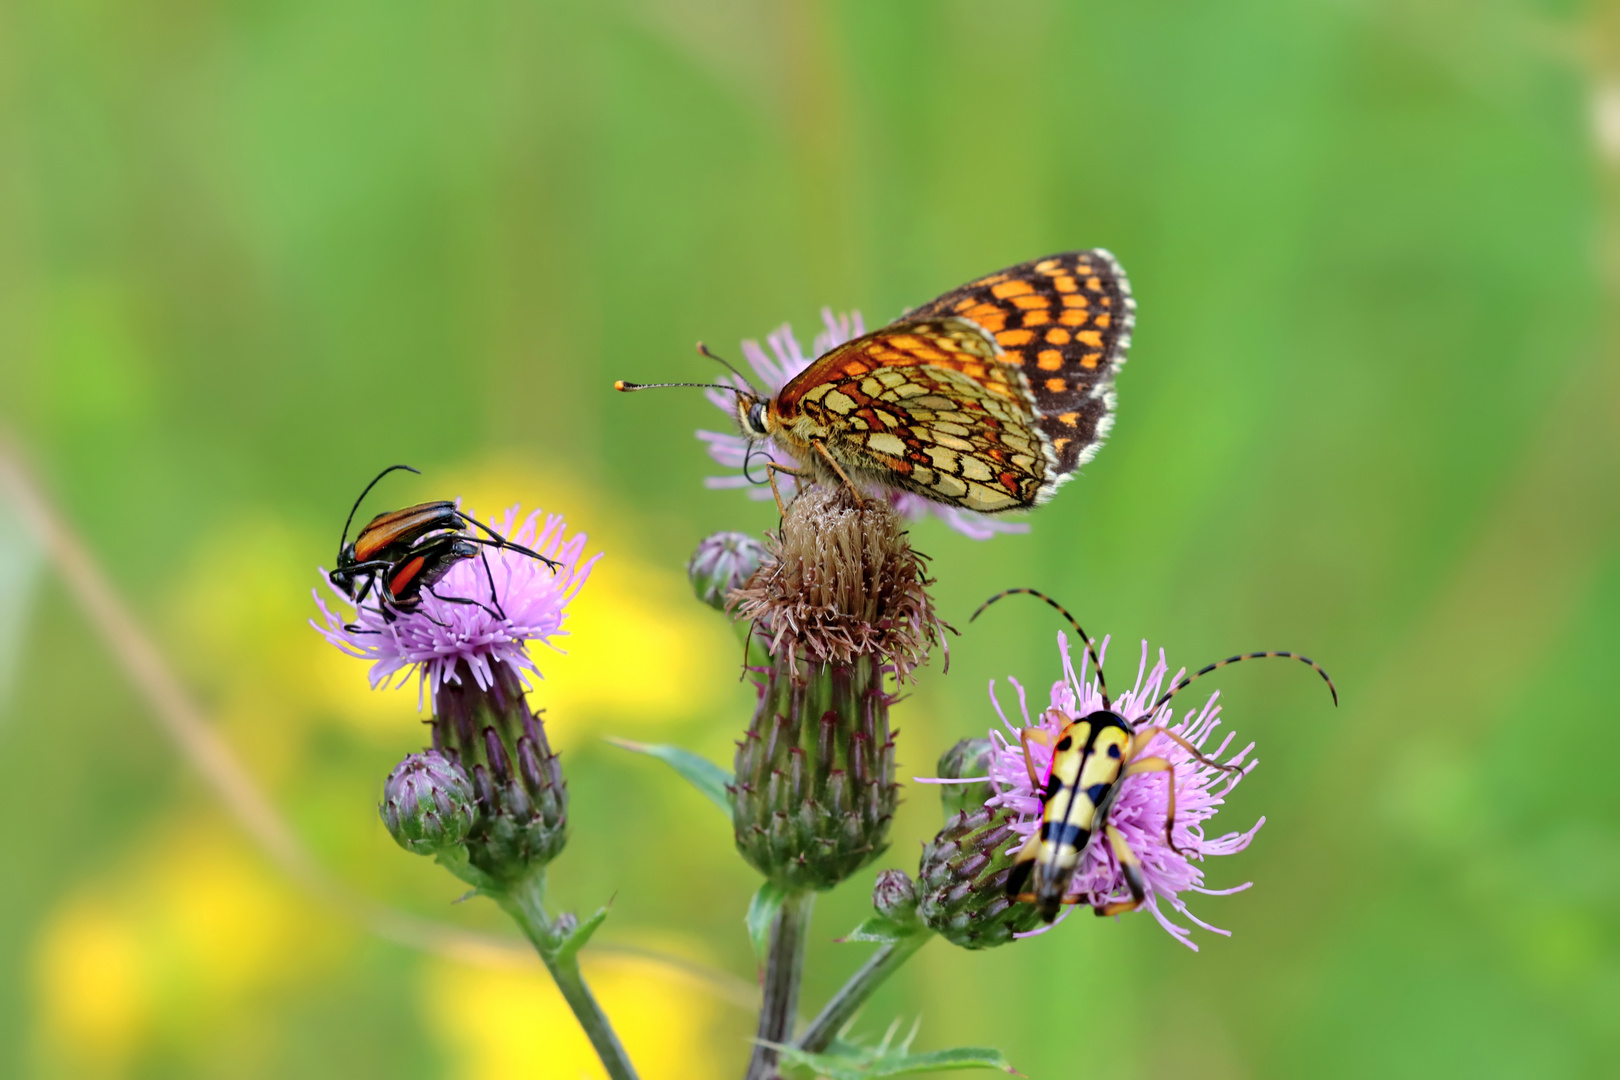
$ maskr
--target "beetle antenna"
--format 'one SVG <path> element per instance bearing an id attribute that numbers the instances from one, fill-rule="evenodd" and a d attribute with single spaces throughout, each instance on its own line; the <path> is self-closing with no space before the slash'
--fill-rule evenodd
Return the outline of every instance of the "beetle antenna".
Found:
<path id="1" fill-rule="evenodd" d="M 678 382 L 651 384 L 645 384 L 630 382 L 623 380 L 615 380 L 614 389 L 623 392 L 631 392 L 654 388 L 682 387 L 713 388 L 743 396 L 758 397 L 758 395 L 746 392 L 739 388 L 731 385 L 688 382 Z"/>
<path id="2" fill-rule="evenodd" d="M 746 375 L 731 363 L 710 350 L 703 341 L 698 341 L 696 347 L 700 354 L 721 364 L 731 371 L 737 376 L 754 396 L 758 397 L 763 396 L 753 385 Z"/>
<path id="3" fill-rule="evenodd" d="M 992 604 L 1008 596 L 1018 594 L 1030 595 L 1044 602 L 1053 608 L 1069 622 L 1084 643 L 1095 668 L 1103 703 L 1105 709 L 1111 709 L 1110 699 L 1106 686 L 1102 662 L 1096 651 L 1090 638 L 1072 614 L 1052 598 L 1036 590 L 1028 588 L 1011 588 L 1003 591 L 991 597 L 982 604 L 969 619 L 971 623 Z"/>
<path id="4" fill-rule="evenodd" d="M 1233 656 L 1211 664 L 1191 675 L 1184 678 L 1160 697 L 1145 715 L 1152 716 L 1176 694 L 1200 677 L 1221 668 L 1238 662 L 1263 658 L 1285 658 L 1297 660 L 1308 665 L 1322 677 L 1329 687 L 1335 707 L 1338 703 L 1336 687 L 1326 671 L 1315 662 L 1302 655 L 1284 651 L 1265 651 Z"/>
<path id="5" fill-rule="evenodd" d="M 340 541 L 340 551 L 347 546 L 347 532 L 359 507 L 370 490 L 384 477 L 395 470 L 404 470 L 420 476 L 420 471 L 408 465 L 402 464 L 397 464 L 388 467 L 383 470 L 367 485 L 355 502 L 347 518 Z"/>

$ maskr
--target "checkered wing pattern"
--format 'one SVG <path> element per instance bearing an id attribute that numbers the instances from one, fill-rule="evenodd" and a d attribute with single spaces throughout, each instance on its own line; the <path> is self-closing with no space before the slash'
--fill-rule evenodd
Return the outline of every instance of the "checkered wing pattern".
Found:
<path id="1" fill-rule="evenodd" d="M 1057 474 L 1064 477 L 1093 457 L 1112 425 L 1115 400 L 1112 381 L 1126 358 L 1133 328 L 1135 305 L 1126 276 L 1116 259 L 1105 249 L 1051 255 L 1014 266 L 955 289 L 906 316 L 912 319 L 953 316 L 970 320 L 994 338 L 1005 362 L 1019 366 L 1032 390 L 1037 425 L 1050 439 L 1057 456 Z"/>
<path id="2" fill-rule="evenodd" d="M 1134 306 L 1124 274 L 1109 253 L 1099 250 L 1046 257 L 1016 266 L 958 288 L 885 327 L 827 352 L 786 386 L 771 405 L 781 426 L 823 439 L 832 455 L 888 484 L 950 504 L 990 514 L 1043 503 L 1072 472 L 1091 457 L 1112 424 L 1112 381 L 1129 344 Z"/>

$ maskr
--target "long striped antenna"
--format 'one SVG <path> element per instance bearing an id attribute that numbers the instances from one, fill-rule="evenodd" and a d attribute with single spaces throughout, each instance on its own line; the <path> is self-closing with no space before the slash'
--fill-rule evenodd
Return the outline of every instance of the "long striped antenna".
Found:
<path id="1" fill-rule="evenodd" d="M 1186 677 L 1169 690 L 1165 692 L 1145 715 L 1152 716 L 1175 695 L 1199 678 L 1223 667 L 1242 661 L 1265 658 L 1284 658 L 1296 660 L 1308 665 L 1322 677 L 1329 687 L 1335 707 L 1338 703 L 1336 687 L 1327 672 L 1317 663 L 1302 655 L 1284 651 L 1265 651 L 1238 655 L 1213 663 Z"/>
<path id="2" fill-rule="evenodd" d="M 1012 588 L 1003 591 L 987 599 L 970 618 L 970 622 L 976 620 L 988 607 L 1007 596 L 1019 594 L 1030 595 L 1048 604 L 1067 620 L 1084 643 L 1096 671 L 1100 691 L 1103 699 L 1104 709 L 1111 709 L 1110 698 L 1106 687 L 1102 662 L 1096 651 L 1090 638 L 1072 614 L 1052 598 L 1036 590 L 1028 588 Z"/>
<path id="3" fill-rule="evenodd" d="M 728 361 L 711 351 L 704 342 L 698 341 L 696 347 L 698 352 L 705 357 L 714 360 L 728 369 L 739 378 L 754 396 L 759 397 L 767 396 L 759 391 L 742 371 Z"/>
<path id="4" fill-rule="evenodd" d="M 401 470 L 408 471 L 420 476 L 420 471 L 408 465 L 402 464 L 397 464 L 388 467 L 381 471 L 365 488 L 355 502 L 346 521 L 340 540 L 340 551 L 347 546 L 347 532 L 359 507 L 370 490 L 384 477 L 394 471 Z"/>

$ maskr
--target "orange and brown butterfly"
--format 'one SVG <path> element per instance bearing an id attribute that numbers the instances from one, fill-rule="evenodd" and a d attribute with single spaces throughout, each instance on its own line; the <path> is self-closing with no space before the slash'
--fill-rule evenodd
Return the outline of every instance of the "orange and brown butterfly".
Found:
<path id="1" fill-rule="evenodd" d="M 750 439 L 769 439 L 820 478 L 899 489 L 980 513 L 1014 511 L 1045 503 L 1074 471 L 1093 456 L 1111 428 L 1115 403 L 1113 381 L 1130 344 L 1135 308 L 1126 275 L 1108 251 L 1096 249 L 1038 258 L 972 281 L 902 316 L 888 326 L 833 347 L 771 396 L 734 387 L 739 425 Z M 643 384 L 620 382 L 619 390 L 640 389 Z"/>

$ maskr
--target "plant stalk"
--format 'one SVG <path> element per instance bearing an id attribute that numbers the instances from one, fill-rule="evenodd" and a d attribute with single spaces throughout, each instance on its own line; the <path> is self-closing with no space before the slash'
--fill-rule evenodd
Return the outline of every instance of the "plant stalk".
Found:
<path id="1" fill-rule="evenodd" d="M 932 931 L 921 929 L 901 939 L 883 944 L 828 1002 L 795 1044 L 799 1049 L 814 1053 L 824 1052 L 844 1026 L 883 982 L 925 944 L 935 936 Z"/>
<path id="2" fill-rule="evenodd" d="M 763 995 L 755 1047 L 744 1080 L 774 1080 L 779 1053 L 775 1045 L 789 1044 L 792 1039 L 815 893 L 808 890 L 788 892 L 772 926 L 762 987 Z"/>
<path id="3" fill-rule="evenodd" d="M 609 1020 L 593 996 L 581 972 L 576 949 L 563 947 L 572 928 L 552 921 L 544 906 L 545 873 L 542 869 L 504 892 L 495 894 L 498 903 L 518 923 L 537 951 L 591 1043 L 611 1080 L 638 1080 L 637 1075 Z"/>

